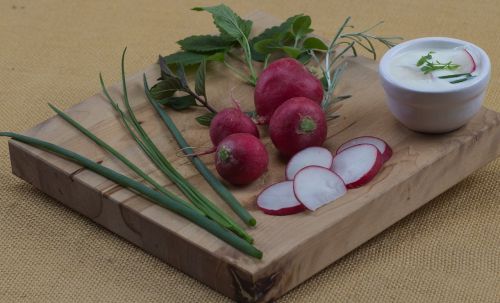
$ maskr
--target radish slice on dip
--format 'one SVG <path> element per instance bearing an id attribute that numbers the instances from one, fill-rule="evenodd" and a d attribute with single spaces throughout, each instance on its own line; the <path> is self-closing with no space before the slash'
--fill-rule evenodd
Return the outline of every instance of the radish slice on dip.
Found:
<path id="1" fill-rule="evenodd" d="M 328 149 L 321 147 L 310 147 L 305 149 L 294 155 L 288 163 L 286 169 L 286 178 L 289 180 L 293 180 L 298 171 L 308 166 L 318 166 L 327 168 L 331 167 L 333 159 L 333 155 Z"/>
<path id="2" fill-rule="evenodd" d="M 391 158 L 392 154 L 392 150 L 388 144 L 383 140 L 379 138 L 370 136 L 361 136 L 363 137 L 358 137 L 348 141 L 342 144 L 337 150 L 337 154 L 350 147 L 361 144 L 369 144 L 373 145 L 379 150 L 382 155 L 383 160 L 384 162 Z"/>
<path id="3" fill-rule="evenodd" d="M 313 211 L 324 205 L 337 199 L 346 193 L 346 187 L 340 177 L 330 170 L 323 167 L 315 166 L 311 166 L 304 168 L 297 173 L 293 182 L 293 189 L 298 200 L 307 208 Z"/>
<path id="4" fill-rule="evenodd" d="M 288 215 L 298 213 L 304 211 L 305 209 L 304 205 L 299 202 L 295 196 L 293 188 L 293 181 L 286 181 L 282 182 L 276 183 L 266 188 L 258 195 L 257 200 L 257 204 L 260 209 L 265 213 L 271 215 Z"/>
<path id="5" fill-rule="evenodd" d="M 336 155 L 333 160 L 332 170 L 340 176 L 346 185 L 347 188 L 354 188 L 359 187 L 367 183 L 373 179 L 383 165 L 382 155 L 374 145 L 368 144 L 360 144 L 347 148 Z"/>

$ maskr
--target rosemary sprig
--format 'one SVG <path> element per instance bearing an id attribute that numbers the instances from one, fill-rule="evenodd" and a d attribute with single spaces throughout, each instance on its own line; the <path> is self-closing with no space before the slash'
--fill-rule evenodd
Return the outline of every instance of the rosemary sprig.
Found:
<path id="1" fill-rule="evenodd" d="M 262 252 L 246 241 L 240 238 L 198 212 L 171 198 L 144 185 L 139 182 L 99 164 L 79 154 L 45 141 L 11 132 L 0 132 L 0 136 L 10 137 L 17 141 L 22 142 L 31 146 L 51 152 L 78 164 L 126 188 L 128 188 L 142 195 L 151 201 L 176 213 L 196 224 L 247 255 L 260 259 L 262 258 Z"/>
<path id="2" fill-rule="evenodd" d="M 119 106 L 111 97 L 107 90 L 101 76 L 101 86 L 106 97 L 120 117 L 127 130 L 144 152 L 163 174 L 174 183 L 195 206 L 207 216 L 249 242 L 252 243 L 253 241 L 252 237 L 247 233 L 227 215 L 200 192 L 181 175 L 162 154 L 151 139 L 147 134 L 135 116 L 129 102 L 125 77 L 124 61 L 126 52 L 126 47 L 122 54 L 121 67 L 123 98 L 123 102 L 126 108 L 127 112 L 123 113 Z"/>
<path id="3" fill-rule="evenodd" d="M 323 63 L 316 55 L 317 50 L 310 50 L 309 53 L 320 68 L 323 75 L 322 82 L 323 82 L 325 91 L 322 103 L 322 108 L 326 111 L 334 104 L 350 97 L 351 96 L 340 96 L 334 97 L 333 93 L 346 67 L 346 63 L 340 63 L 344 55 L 351 50 L 354 56 L 358 55 L 357 45 L 372 54 L 374 61 L 377 57 L 376 50 L 372 41 L 376 41 L 390 48 L 396 45 L 396 41 L 403 39 L 402 37 L 392 36 L 389 37 L 372 34 L 370 31 L 384 23 L 382 21 L 364 30 L 355 32 L 345 32 L 347 28 L 354 28 L 349 23 L 352 17 L 347 17 L 338 30 L 325 51 Z"/>

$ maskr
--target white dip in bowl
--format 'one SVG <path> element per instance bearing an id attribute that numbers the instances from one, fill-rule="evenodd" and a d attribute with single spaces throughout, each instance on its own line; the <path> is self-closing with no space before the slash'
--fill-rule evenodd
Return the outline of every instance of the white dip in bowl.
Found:
<path id="1" fill-rule="evenodd" d="M 388 51 L 380 61 L 379 72 L 387 98 L 387 103 L 392 114 L 405 126 L 416 131 L 432 133 L 441 133 L 454 130 L 466 124 L 479 110 L 483 101 L 491 72 L 491 65 L 488 56 L 482 49 L 471 43 L 456 39 L 441 37 L 431 37 L 412 40 L 399 44 Z"/>

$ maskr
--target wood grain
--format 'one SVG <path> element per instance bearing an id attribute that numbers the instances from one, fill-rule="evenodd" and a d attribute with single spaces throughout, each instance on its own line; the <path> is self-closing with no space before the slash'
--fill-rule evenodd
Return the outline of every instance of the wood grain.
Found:
<path id="1" fill-rule="evenodd" d="M 263 141 L 270 154 L 270 170 L 250 186 L 230 189 L 257 220 L 258 226 L 247 231 L 254 237 L 256 246 L 264 252 L 264 258 L 259 261 L 242 254 L 193 224 L 97 175 L 61 158 L 14 141 L 9 141 L 13 173 L 66 205 L 161 259 L 224 294 L 239 301 L 268 301 L 283 294 L 421 206 L 500 154 L 500 114 L 483 108 L 466 126 L 454 132 L 443 135 L 424 135 L 407 130 L 392 117 L 384 103 L 384 95 L 378 80 L 376 63 L 364 58 L 350 58 L 346 72 L 336 93 L 354 95 L 340 109 L 341 118 L 331 121 L 325 146 L 333 151 L 346 140 L 361 135 L 373 135 L 383 138 L 393 147 L 394 156 L 372 182 L 362 188 L 351 190 L 345 196 L 313 213 L 309 212 L 286 217 L 272 217 L 259 212 L 255 205 L 255 196 L 267 185 L 284 179 L 284 162 L 275 151 L 264 129 Z M 69 109 L 67 113 L 136 163 L 168 189 L 178 193 L 176 188 L 150 163 L 126 132 L 102 94 L 97 94 Z M 165 155 L 183 175 L 228 213 L 232 213 L 185 158 L 178 156 L 178 147 L 145 99 L 141 72 L 127 78 L 130 98 L 139 120 Z M 131 172 L 58 117 L 54 117 L 28 130 L 27 134 L 55 143 L 82 154 L 111 168 L 135 178 Z M 209 70 L 208 94 L 213 104 L 218 108 L 230 106 L 229 91 L 233 90 L 235 97 L 240 100 L 244 109 L 252 109 L 253 90 L 232 77 L 220 66 L 211 66 Z M 192 110 L 182 113 L 171 112 L 174 120 L 192 146 L 203 147 L 209 146 L 207 129 L 194 123 L 194 119 L 201 111 Z M 261 12 L 251 16 L 258 28 L 266 27 L 276 21 Z M 145 70 L 149 82 L 153 84 L 158 74 L 158 66 L 152 65 Z M 109 87 L 113 97 L 120 98 L 121 92 L 119 84 Z M 204 159 L 208 166 L 213 169 L 211 156 Z"/>

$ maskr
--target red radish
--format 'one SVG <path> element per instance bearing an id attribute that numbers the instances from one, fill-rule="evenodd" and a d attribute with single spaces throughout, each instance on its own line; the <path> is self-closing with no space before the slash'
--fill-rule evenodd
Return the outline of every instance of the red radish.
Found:
<path id="1" fill-rule="evenodd" d="M 259 133 L 257 128 L 253 121 L 239 108 L 227 108 L 217 113 L 210 123 L 210 137 L 212 142 L 214 146 L 217 146 L 223 139 L 232 134 L 237 133 L 247 133 L 251 134 L 259 139 Z"/>
<path id="2" fill-rule="evenodd" d="M 342 144 L 337 150 L 337 154 L 346 149 L 355 145 L 364 144 L 369 144 L 373 145 L 378 149 L 382 156 L 384 162 L 391 158 L 393 152 L 390 146 L 383 140 L 379 138 L 371 136 L 361 136 L 363 137 L 358 137 L 350 140 Z"/>
<path id="3" fill-rule="evenodd" d="M 304 168 L 308 166 L 318 166 L 327 168 L 331 167 L 333 159 L 333 155 L 328 149 L 321 147 L 309 147 L 299 152 L 292 157 L 288 163 L 286 169 L 286 176 L 287 180 L 293 180 L 297 172 Z"/>
<path id="4" fill-rule="evenodd" d="M 354 188 L 362 186 L 372 180 L 381 168 L 383 164 L 382 154 L 379 151 L 374 145 L 368 144 L 359 144 L 345 149 L 336 155 L 333 160 L 332 170 L 340 176 L 348 188 Z"/>
<path id="5" fill-rule="evenodd" d="M 294 192 L 298 200 L 307 208 L 313 211 L 322 206 L 337 199 L 346 193 L 346 187 L 343 181 L 337 174 L 326 168 L 317 166 L 311 166 L 304 168 L 297 173 L 293 182 Z"/>
<path id="6" fill-rule="evenodd" d="M 257 204 L 260 209 L 265 213 L 271 215 L 288 215 L 298 213 L 304 211 L 305 209 L 304 205 L 299 202 L 295 196 L 293 188 L 293 181 L 286 181 L 282 182 L 276 183 L 266 188 L 258 195 L 257 200 Z"/>
<path id="7" fill-rule="evenodd" d="M 311 146 L 320 146 L 324 143 L 327 133 L 327 128 L 325 115 L 321 107 L 316 102 L 304 97 L 296 97 L 288 100 L 277 108 L 272 117 L 269 124 L 269 134 L 273 143 L 282 155 L 287 156 L 291 156 L 299 151 Z"/>
<path id="8" fill-rule="evenodd" d="M 312 74 L 297 60 L 290 58 L 284 58 L 272 62 L 260 75 L 256 84 L 254 98 L 256 112 L 261 123 L 267 124 L 276 109 L 287 100 L 294 97 L 306 97 L 312 100 L 318 104 L 322 103 L 323 95 L 323 88 L 320 81 Z"/>
<path id="9" fill-rule="evenodd" d="M 245 185 L 259 178 L 267 169 L 269 159 L 267 151 L 259 139 L 250 134 L 244 133 L 237 133 L 230 135 L 222 140 L 217 147 L 215 155 L 215 161 L 216 169 L 220 176 L 232 184 L 237 185 Z"/>

